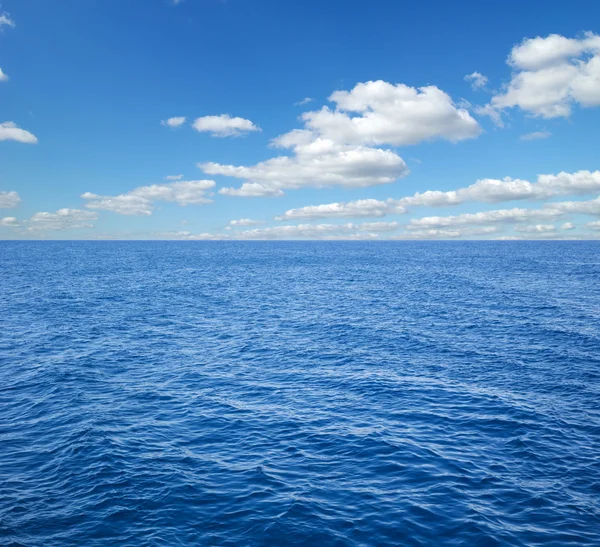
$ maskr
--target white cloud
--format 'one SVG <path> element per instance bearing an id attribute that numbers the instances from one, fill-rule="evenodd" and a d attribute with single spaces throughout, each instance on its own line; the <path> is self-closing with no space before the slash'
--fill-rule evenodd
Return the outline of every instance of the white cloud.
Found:
<path id="1" fill-rule="evenodd" d="M 0 82 L 5 82 L 9 80 L 9 79 L 8 75 L 4 73 L 2 69 L 0 67 Z"/>
<path id="2" fill-rule="evenodd" d="M 479 228 L 457 228 L 433 229 L 411 230 L 413 231 L 403 233 L 393 238 L 395 239 L 455 239 L 474 236 L 489 235 L 497 232 L 498 228 L 494 226 L 487 226 Z"/>
<path id="3" fill-rule="evenodd" d="M 197 118 L 193 123 L 193 127 L 199 132 L 207 132 L 216 137 L 237 137 L 249 132 L 259 132 L 262 130 L 249 120 L 239 117 L 231 117 L 226 114 L 216 116 L 206 116 Z"/>
<path id="4" fill-rule="evenodd" d="M 351 91 L 336 91 L 328 99 L 336 104 L 336 110 L 325 107 L 318 111 L 308 112 L 302 115 L 306 128 L 326 139 L 330 139 L 337 143 L 371 145 L 410 145 L 429 140 L 440 138 L 454 142 L 476 137 L 481 133 L 481 129 L 475 119 L 464 108 L 457 108 L 448 94 L 434 86 L 415 88 L 400 84 L 395 85 L 380 80 L 357 84 Z"/>
<path id="5" fill-rule="evenodd" d="M 469 213 L 452 216 L 432 216 L 419 219 L 411 219 L 408 229 L 435 229 L 464 226 L 515 223 L 525 222 L 535 220 L 542 220 L 555 219 L 563 214 L 560 210 L 548 209 L 530 209 L 515 208 L 511 209 L 496 210 L 474 213 Z"/>
<path id="6" fill-rule="evenodd" d="M 264 222 L 249 219 L 247 218 L 241 218 L 243 219 L 236 220 L 232 220 L 229 222 L 229 226 L 233 227 L 238 226 L 250 226 L 262 224 Z"/>
<path id="7" fill-rule="evenodd" d="M 408 208 L 421 206 L 430 207 L 454 206 L 470 201 L 488 203 L 497 203 L 516 200 L 535 199 L 545 199 L 562 195 L 579 195 L 600 192 L 600 171 L 592 172 L 583 170 L 573 173 L 562 172 L 557 174 L 539 175 L 535 183 L 524 180 L 507 177 L 501 180 L 495 179 L 482 179 L 467 187 L 448 191 L 427 191 L 398 199 L 377 200 L 371 199 L 308 206 L 289 210 L 275 218 L 279 220 L 304 219 L 319 219 L 341 217 L 381 217 L 392 214 L 401 214 L 406 212 Z M 572 207 L 585 207 L 581 205 L 572 205 Z M 589 202 L 573 202 L 579 204 Z"/>
<path id="8" fill-rule="evenodd" d="M 487 77 L 482 74 L 478 72 L 473 72 L 473 73 L 465 76 L 464 79 L 465 81 L 469 82 L 473 90 L 480 90 L 485 88 L 489 81 Z"/>
<path id="9" fill-rule="evenodd" d="M 570 222 L 566 222 L 562 224 L 561 229 L 564 230 L 573 230 L 576 228 L 575 224 L 574 224 Z"/>
<path id="10" fill-rule="evenodd" d="M 3 217 L 5 218 L 0 218 L 0 226 L 5 227 L 18 227 L 19 223 L 15 217 Z"/>
<path id="11" fill-rule="evenodd" d="M 374 199 L 363 199 L 349 202 L 337 202 L 328 204 L 309 206 L 288 210 L 283 215 L 276 217 L 276 220 L 309 219 L 337 218 L 382 217 L 391 214 L 400 214 L 406 212 L 404 208 L 396 204 L 394 200 L 381 201 Z"/>
<path id="12" fill-rule="evenodd" d="M 377 145 L 406 145 L 439 138 L 455 142 L 480 135 L 481 129 L 466 109 L 456 106 L 448 95 L 434 86 L 414 88 L 401 84 L 394 85 L 383 81 L 370 81 L 358 84 L 350 91 L 336 91 L 329 98 L 335 105 L 335 110 L 325 107 L 318 111 L 306 112 L 301 117 L 304 123 L 304 129 L 295 129 L 272 140 L 271 146 L 292 149 L 291 155 L 275 157 L 252 166 L 223 165 L 216 163 L 201 163 L 197 166 L 207 174 L 228 176 L 246 180 L 240 188 L 224 188 L 219 192 L 229 195 L 247 196 L 280 195 L 283 189 L 289 188 L 333 186 L 362 187 L 393 182 L 409 172 L 404 160 L 391 150 L 373 147 Z"/>
<path id="13" fill-rule="evenodd" d="M 4 12 L 3 14 L 0 14 L 0 31 L 5 26 L 11 27 L 15 27 L 15 23 L 14 22 L 10 17 L 8 13 Z"/>
<path id="14" fill-rule="evenodd" d="M 535 116 L 546 118 L 566 117 L 570 115 L 573 105 L 577 104 L 584 107 L 600 106 L 600 36 L 589 32 L 579 39 L 567 38 L 556 34 L 528 39 L 513 48 L 507 61 L 515 71 L 511 80 L 503 92 L 494 96 L 488 108 L 497 112 L 510 108 L 517 107 Z"/>
<path id="15" fill-rule="evenodd" d="M 584 214 L 596 216 L 600 216 L 600 197 L 592 200 L 582 201 L 573 201 L 553 203 L 546 204 L 545 208 L 559 212 L 562 214 Z"/>
<path id="16" fill-rule="evenodd" d="M 167 127 L 174 128 L 180 127 L 182 125 L 186 122 L 186 117 L 180 116 L 182 117 L 172 117 L 161 121 L 161 125 L 163 125 Z"/>
<path id="17" fill-rule="evenodd" d="M 93 212 L 75 209 L 63 208 L 54 213 L 42 212 L 35 213 L 28 221 L 28 230 L 33 231 L 59 230 L 72 229 L 94 228 L 94 225 L 90 222 L 97 219 L 97 213 Z"/>
<path id="18" fill-rule="evenodd" d="M 238 197 L 280 197 L 284 195 L 283 190 L 258 183 L 246 182 L 239 188 L 225 187 L 220 189 L 218 192 L 220 194 Z"/>
<path id="19" fill-rule="evenodd" d="M 17 141 L 23 143 L 34 144 L 38 142 L 38 139 L 30 132 L 20 128 L 12 121 L 9 121 L 0 123 L 0 141 L 11 140 Z"/>
<path id="20" fill-rule="evenodd" d="M 600 221 L 594 221 L 586 224 L 586 227 L 592 230 L 600 230 Z"/>
<path id="21" fill-rule="evenodd" d="M 17 192 L 15 191 L 0 191 L 0 208 L 12 208 L 16 207 L 21 200 Z"/>
<path id="22" fill-rule="evenodd" d="M 182 179 L 184 175 L 180 174 L 178 175 L 170 175 L 165 177 L 165 180 L 172 181 L 178 181 Z"/>
<path id="23" fill-rule="evenodd" d="M 351 239 L 377 238 L 379 233 L 393 231 L 399 227 L 399 224 L 395 222 L 379 222 L 377 223 L 369 223 L 355 224 L 351 223 L 343 224 L 312 224 L 284 225 L 259 229 L 246 230 L 236 233 L 235 237 L 239 239 Z"/>
<path id="24" fill-rule="evenodd" d="M 293 104 L 296 106 L 302 106 L 314 101 L 314 99 L 309 97 L 305 97 L 305 98 Z"/>
<path id="25" fill-rule="evenodd" d="M 126 215 L 151 215 L 154 207 L 154 203 L 158 201 L 173 202 L 183 206 L 191 204 L 205 204 L 213 201 L 206 197 L 206 191 L 211 189 L 215 186 L 215 182 L 211 180 L 199 180 L 197 181 L 182 181 L 165 184 L 158 184 L 139 187 L 127 193 L 114 196 L 103 196 L 88 192 L 81 195 L 83 199 L 89 200 L 85 207 L 92 209 L 107 210 Z"/>
<path id="26" fill-rule="evenodd" d="M 516 232 L 537 234 L 551 232 L 555 232 L 555 226 L 547 224 L 546 225 L 542 224 L 535 225 L 518 225 L 513 228 Z"/>
<path id="27" fill-rule="evenodd" d="M 539 132 L 534 132 L 526 134 L 520 136 L 520 140 L 525 141 L 529 141 L 536 140 L 545 139 L 549 138 L 552 134 L 551 132 L 545 131 L 537 131 Z"/>
<path id="28" fill-rule="evenodd" d="M 465 188 L 447 192 L 431 191 L 398 200 L 399 204 L 407 207 L 416 205 L 435 206 L 454 205 L 469 201 L 496 203 L 505 201 L 529 199 L 546 199 L 554 196 L 565 195 L 580 195 L 600 191 L 600 171 L 592 172 L 584 170 L 573 173 L 560 172 L 556 175 L 552 174 L 538 175 L 537 182 L 533 183 L 524 180 L 507 177 L 501 180 L 495 179 L 482 179 Z"/>
<path id="29" fill-rule="evenodd" d="M 282 189 L 289 188 L 334 186 L 361 187 L 390 183 L 407 174 L 408 169 L 403 159 L 390 150 L 337 144 L 330 140 L 319 138 L 310 143 L 294 146 L 295 156 L 280 156 L 248 167 L 211 163 L 197 164 L 206 173 L 212 175 L 221 175 L 248 180 L 239 190 L 223 189 L 219 192 L 230 195 L 281 195 Z"/>

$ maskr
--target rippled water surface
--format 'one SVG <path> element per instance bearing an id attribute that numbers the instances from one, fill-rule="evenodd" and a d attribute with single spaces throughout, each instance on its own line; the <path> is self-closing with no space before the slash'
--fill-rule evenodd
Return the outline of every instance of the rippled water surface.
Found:
<path id="1" fill-rule="evenodd" d="M 408 545 L 537 546 L 600 545 L 600 244 L 591 242 L 440 242 L 436 243 L 282 242 L 0 242 L 0 544 L 31 546 L 106 545 L 353 546 Z"/>

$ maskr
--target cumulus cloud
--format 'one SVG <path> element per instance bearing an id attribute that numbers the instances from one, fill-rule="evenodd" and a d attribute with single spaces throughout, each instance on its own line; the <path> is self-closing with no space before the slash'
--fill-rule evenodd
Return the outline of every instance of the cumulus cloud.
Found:
<path id="1" fill-rule="evenodd" d="M 16 207 L 21 200 L 17 192 L 15 191 L 0 191 L 0 208 L 12 208 Z"/>
<path id="2" fill-rule="evenodd" d="M 449 216 L 431 216 L 418 219 L 411 219 L 408 229 L 434 229 L 465 226 L 494 224 L 519 223 L 535 220 L 542 220 L 555 219 L 563 214 L 560 210 L 554 209 L 531 209 L 514 208 L 510 209 L 495 210 L 475 213 L 471 213 Z"/>
<path id="3" fill-rule="evenodd" d="M 549 138 L 552 134 L 551 132 L 545 131 L 539 131 L 537 132 L 533 132 L 526 134 L 520 136 L 520 140 L 525 141 L 529 141 L 536 140 L 545 139 Z"/>
<path id="4" fill-rule="evenodd" d="M 193 123 L 193 127 L 199 132 L 207 132 L 216 137 L 238 137 L 250 132 L 259 132 L 262 130 L 249 120 L 239 117 L 231 117 L 226 114 L 216 116 L 206 116 L 197 118 Z"/>
<path id="5" fill-rule="evenodd" d="M 182 117 L 172 117 L 161 121 L 161 125 L 172 128 L 176 128 L 182 126 L 186 121 L 186 117 L 180 116 Z"/>
<path id="6" fill-rule="evenodd" d="M 570 222 L 566 222 L 562 224 L 561 229 L 564 230 L 573 230 L 576 228 L 575 224 L 574 224 Z"/>
<path id="7" fill-rule="evenodd" d="M 454 205 L 470 201 L 493 203 L 516 200 L 531 199 L 546 199 L 554 196 L 567 195 L 581 195 L 600 191 L 600 171 L 591 172 L 583 170 L 573 173 L 561 172 L 557 174 L 547 174 L 539 175 L 535 183 L 524 180 L 507 177 L 501 180 L 495 179 L 482 179 L 467 187 L 447 192 L 431 191 L 398 200 L 399 205 L 407 206 L 421 205 L 432 206 Z"/>
<path id="8" fill-rule="evenodd" d="M 93 228 L 94 226 L 92 222 L 97 219 L 97 213 L 93 212 L 76 209 L 63 208 L 58 210 L 56 213 L 42 212 L 35 213 L 27 222 L 29 231 L 40 231 Z"/>
<path id="9" fill-rule="evenodd" d="M 2 69 L 0 67 L 0 82 L 4 82 L 9 80 L 9 79 L 8 75 L 4 73 Z"/>
<path id="10" fill-rule="evenodd" d="M 211 180 L 200 180 L 196 181 L 182 181 L 165 184 L 158 184 L 139 187 L 127 193 L 114 196 L 103 196 L 88 192 L 81 195 L 83 199 L 88 200 L 86 207 L 92 209 L 108 210 L 125 215 L 151 215 L 154 207 L 154 203 L 158 201 L 173 202 L 183 206 L 193 204 L 205 204 L 213 201 L 206 197 L 206 191 L 214 188 L 215 182 Z"/>
<path id="11" fill-rule="evenodd" d="M 600 221 L 594 221 L 586 224 L 586 226 L 588 229 L 595 230 L 600 230 Z"/>
<path id="12" fill-rule="evenodd" d="M 351 223 L 341 224 L 310 224 L 284 225 L 259 229 L 246 230 L 235 233 L 235 237 L 239 239 L 346 239 L 352 239 L 377 238 L 379 233 L 393 231 L 399 228 L 399 224 L 395 222 L 378 222 L 374 223 L 369 223 L 355 224 Z"/>
<path id="13" fill-rule="evenodd" d="M 250 226 L 262 224 L 264 222 L 249 219 L 247 218 L 241 218 L 243 219 L 236 220 L 232 220 L 229 222 L 229 226 L 233 227 L 240 226 Z"/>
<path id="14" fill-rule="evenodd" d="M 12 121 L 8 121 L 6 122 L 0 123 L 0 141 L 11 140 L 23 143 L 34 144 L 38 142 L 38 139 L 30 132 L 20 128 Z"/>
<path id="15" fill-rule="evenodd" d="M 465 81 L 469 82 L 473 90 L 480 90 L 485 88 L 489 81 L 487 77 L 482 74 L 478 72 L 474 72 L 470 74 L 465 76 L 464 79 Z"/>
<path id="16" fill-rule="evenodd" d="M 329 98 L 336 106 L 335 110 L 325 106 L 320 111 L 308 112 L 302 115 L 306 128 L 325 138 L 338 143 L 372 145 L 410 145 L 433 139 L 444 139 L 455 142 L 476 137 L 482 132 L 476 120 L 465 109 L 456 107 L 450 96 L 435 86 L 427 86 L 419 88 L 410 87 L 403 84 L 393 84 L 380 80 L 357 84 L 351 91 L 336 91 Z"/>
<path id="17" fill-rule="evenodd" d="M 572 201 L 553 203 L 546 204 L 545 208 L 565 214 L 585 214 L 595 216 L 600 216 L 600 197 L 592 200 L 578 201 Z"/>
<path id="18" fill-rule="evenodd" d="M 507 62 L 514 70 L 511 80 L 503 91 L 492 98 L 488 112 L 499 112 L 505 109 L 517 107 L 532 115 L 549 119 L 569 116 L 574 104 L 586 107 L 600 106 L 600 36 L 589 32 L 578 38 L 568 38 L 555 34 L 544 37 L 529 38 L 513 48 Z"/>
<path id="19" fill-rule="evenodd" d="M 223 188 L 220 193 L 240 196 L 279 195 L 284 188 L 337 186 L 359 187 L 390 183 L 407 174 L 408 169 L 403 159 L 390 149 L 376 147 L 416 144 L 425 140 L 444 139 L 454 142 L 479 136 L 481 128 L 467 110 L 456 105 L 446 93 L 434 86 L 415 88 L 400 84 L 395 85 L 382 81 L 370 81 L 357 84 L 351 91 L 336 91 L 329 98 L 335 108 L 326 106 L 316 111 L 305 112 L 301 117 L 305 127 L 295 129 L 272 140 L 271 146 L 291 150 L 290 155 L 279 156 L 252 166 L 242 166 L 202 163 L 197 165 L 208 174 L 239 178 L 245 181 L 239 189 Z"/>
<path id="20" fill-rule="evenodd" d="M 0 218 L 0 226 L 5 227 L 16 227 L 20 226 L 18 220 L 14 217 L 3 217 L 5 218 Z"/>
<path id="21" fill-rule="evenodd" d="M 294 156 L 281 156 L 248 167 L 208 163 L 198 164 L 199 168 L 209 175 L 222 175 L 247 180 L 238 191 L 228 188 L 219 192 L 229 195 L 261 196 L 266 195 L 282 195 L 282 189 L 289 188 L 293 189 L 307 186 L 320 187 L 336 185 L 350 187 L 362 187 L 390 183 L 407 174 L 408 169 L 403 159 L 390 150 L 366 147 L 337 144 L 331 140 L 319 138 L 310 143 L 294 145 Z"/>
<path id="22" fill-rule="evenodd" d="M 482 179 L 467 187 L 446 191 L 427 191 L 403 198 L 382 200 L 368 199 L 347 202 L 313 205 L 289 210 L 275 218 L 279 220 L 304 219 L 317 219 L 341 217 L 381 217 L 392 214 L 402 214 L 412 207 L 437 207 L 454 206 L 470 201 L 474 202 L 495 203 L 517 200 L 547 199 L 555 196 L 566 195 L 583 195 L 600 191 L 600 171 L 592 172 L 584 170 L 573 173 L 540 174 L 535 183 L 524 180 L 507 177 L 503 179 Z M 575 208 L 585 206 L 581 205 L 570 205 Z M 572 202 L 578 204 L 588 202 Z"/>
<path id="23" fill-rule="evenodd" d="M 318 219 L 344 217 L 352 218 L 365 217 L 381 217 L 391 214 L 399 214 L 407 212 L 392 199 L 384 201 L 373 199 L 363 199 L 347 202 L 336 202 L 327 204 L 310 206 L 288 210 L 282 215 L 275 217 L 278 220 L 311 219 Z"/>

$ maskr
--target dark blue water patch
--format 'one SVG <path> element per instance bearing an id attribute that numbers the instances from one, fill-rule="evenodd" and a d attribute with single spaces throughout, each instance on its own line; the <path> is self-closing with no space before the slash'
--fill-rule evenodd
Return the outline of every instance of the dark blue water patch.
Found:
<path id="1" fill-rule="evenodd" d="M 600 545 L 600 244 L 593 242 L 0 242 L 0 544 L 33 546 L 98 545 L 333 545 L 538 546 Z"/>

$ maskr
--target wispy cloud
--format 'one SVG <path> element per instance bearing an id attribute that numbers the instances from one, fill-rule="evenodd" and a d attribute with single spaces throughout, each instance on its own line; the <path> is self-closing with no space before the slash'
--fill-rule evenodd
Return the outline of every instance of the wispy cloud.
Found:
<path id="1" fill-rule="evenodd" d="M 526 134 L 520 136 L 520 140 L 525 141 L 530 141 L 535 140 L 546 139 L 553 135 L 552 134 L 552 133 L 548 131 L 537 131 L 539 132 L 534 132 Z"/>
<path id="2" fill-rule="evenodd" d="M 0 191 L 0 208 L 13 208 L 17 206 L 21 201 L 21 199 L 16 191 Z"/>
<path id="3" fill-rule="evenodd" d="M 474 72 L 465 76 L 464 79 L 465 81 L 469 82 L 473 90 L 481 90 L 485 88 L 489 81 L 487 77 L 482 74 L 478 72 Z"/>
<path id="4" fill-rule="evenodd" d="M 12 20 L 7 12 L 3 12 L 0 16 L 0 32 L 5 26 L 10 27 L 15 27 L 15 24 L 13 20 Z"/>

